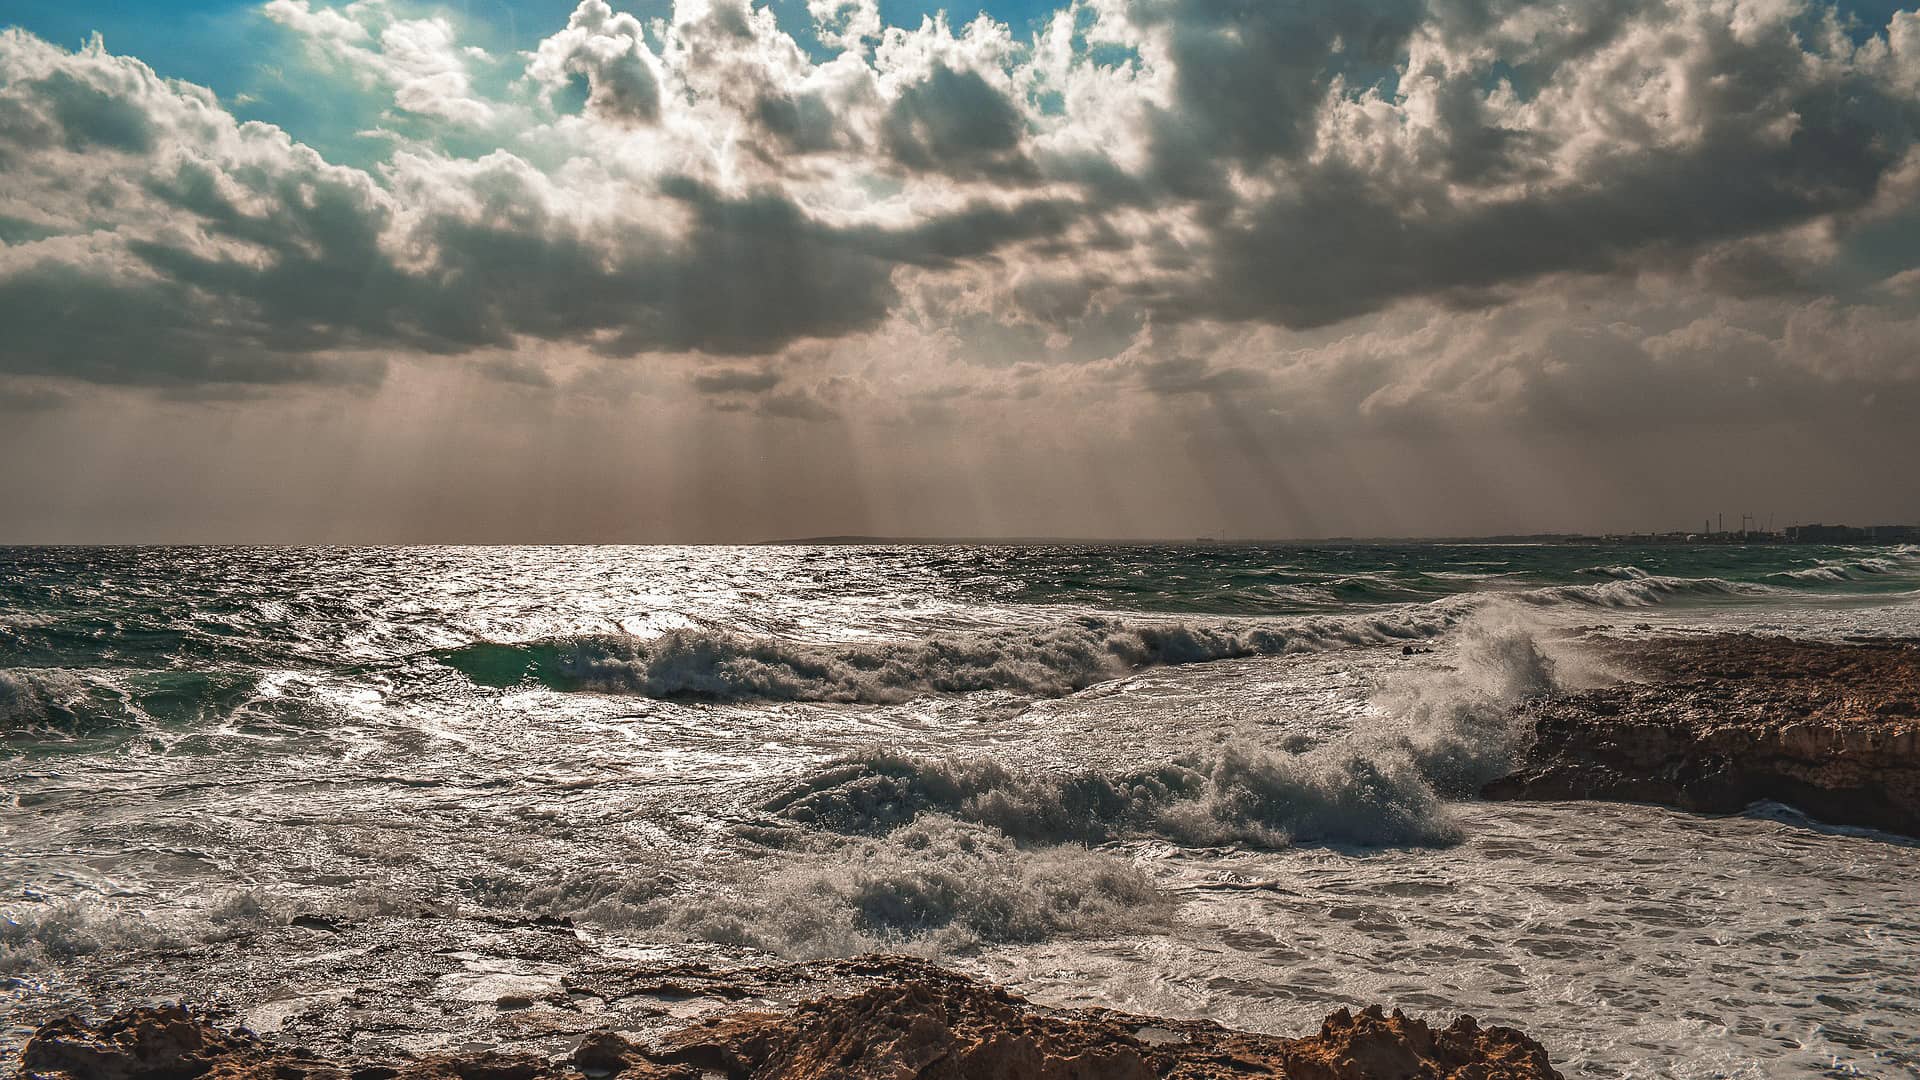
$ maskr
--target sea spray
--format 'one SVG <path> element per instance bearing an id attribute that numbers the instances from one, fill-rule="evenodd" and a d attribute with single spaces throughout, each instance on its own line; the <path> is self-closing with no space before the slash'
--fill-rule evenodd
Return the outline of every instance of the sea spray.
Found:
<path id="1" fill-rule="evenodd" d="M 1508 718 L 1518 700 L 1601 678 L 1569 644 L 1541 636 L 1518 607 L 1497 604 L 1459 632 L 1452 666 L 1387 679 L 1373 691 L 1373 723 L 1347 736 L 1295 754 L 1229 741 L 1131 771 L 1011 766 L 985 757 L 919 755 L 881 748 L 816 768 L 762 805 L 768 819 L 735 826 L 748 851 L 744 861 L 700 870 L 698 879 L 728 881 L 725 889 L 693 889 L 666 877 L 558 883 L 537 898 L 610 926 L 812 957 L 886 947 L 936 955 L 994 944 L 1153 926 L 1171 904 L 1124 841 L 1156 838 L 1186 847 L 1234 845 L 1271 849 L 1306 843 L 1369 847 L 1448 845 L 1462 838 L 1445 802 L 1504 769 L 1517 737 Z"/>
<path id="2" fill-rule="evenodd" d="M 1559 585 L 1510 593 L 1510 598 L 1543 608 L 1568 605 L 1609 609 L 1652 607 L 1674 601 L 1688 600 L 1761 599 L 1780 595 L 1781 587 L 1761 583 L 1733 581 L 1716 577 L 1691 578 L 1648 574 L 1633 567 L 1599 568 L 1599 575 L 1615 579 L 1598 584 Z"/>
<path id="3" fill-rule="evenodd" d="M 1519 607 L 1637 608 L 1679 600 L 1762 598 L 1779 594 L 1783 587 L 1761 583 L 1654 575 L 1633 566 L 1606 566 L 1581 571 L 1611 581 L 1458 596 L 1359 615 L 1240 620 L 1205 620 L 1087 615 L 1051 625 L 1019 625 L 906 639 L 843 641 L 801 640 L 744 634 L 718 627 L 676 628 L 651 637 L 622 634 L 580 634 L 520 643 L 480 642 L 430 654 L 480 685 L 503 688 L 536 682 L 551 689 L 705 701 L 804 701 L 830 703 L 895 703 L 931 694 L 1000 691 L 1038 697 L 1059 697 L 1147 668 L 1266 656 L 1290 655 L 1437 637 L 1471 620 L 1510 621 Z"/>
<path id="4" fill-rule="evenodd" d="M 241 939 L 269 927 L 283 926 L 311 909 L 279 889 L 249 886 L 214 890 L 196 896 L 196 902 L 159 915 L 135 897 L 85 896 L 50 902 L 28 902 L 0 908 L 0 977 L 20 977 L 54 968 L 93 954 L 120 956 L 163 950 L 189 950 Z M 377 884 L 362 884 L 330 897 L 326 909 L 329 920 L 345 923 L 383 916 L 455 916 L 460 908 L 403 888 Z"/>
<path id="5" fill-rule="evenodd" d="M 978 946 L 1149 928 L 1162 919 L 1171 905 L 1142 868 L 1123 854 L 1074 845 L 1022 846 L 995 828 L 930 813 L 883 836 L 787 835 L 743 859 L 702 867 L 697 889 L 664 874 L 615 881 L 589 874 L 537 891 L 529 899 L 555 913 L 585 918 L 604 928 L 655 937 L 746 946 L 798 958 L 893 950 L 930 955 L 968 951 Z"/>
<path id="6" fill-rule="evenodd" d="M 118 727 L 182 723 L 229 715 L 251 700 L 260 679 L 252 674 L 214 671 L 78 671 L 54 668 L 0 669 L 0 737 L 60 738 Z"/>
<path id="7" fill-rule="evenodd" d="M 1441 844 L 1458 838 L 1441 816 L 1437 797 L 1403 758 L 1356 753 L 1344 742 L 1300 754 L 1274 753 L 1250 746 L 1226 745 L 1129 773 L 1008 767 L 989 760 L 917 757 L 880 750 L 827 767 L 770 802 L 767 808 L 789 823 L 848 834 L 883 835 L 929 812 L 988 826 L 1025 844 L 1097 843 L 1137 836 L 1155 836 L 1185 844 L 1213 845 L 1237 842 L 1276 849 L 1297 841 L 1367 844 Z"/>
<path id="8" fill-rule="evenodd" d="M 1515 726 L 1514 706 L 1529 698 L 1616 682 L 1616 672 L 1568 639 L 1552 635 L 1521 606 L 1497 602 L 1484 609 L 1456 635 L 1453 664 L 1444 670 L 1401 673 L 1381 681 L 1370 694 L 1373 723 L 1351 740 L 1372 745 L 1376 755 L 1389 756 L 1402 747 L 1425 782 L 1446 798 L 1473 797 L 1484 783 L 1507 771 L 1527 733 Z"/>
<path id="9" fill-rule="evenodd" d="M 1036 696 L 1061 696 L 1139 669 L 1227 659 L 1327 651 L 1348 646 L 1432 638 L 1452 627 L 1470 608 L 1435 608 L 1344 618 L 1312 618 L 1258 623 L 1133 619 L 1088 616 L 1052 626 L 1018 627 L 881 642 L 820 643 L 747 636 L 716 629 L 675 629 L 652 638 L 617 635 L 582 635 L 517 645 L 485 643 L 442 651 L 434 655 L 481 685 L 507 687 L 533 678 L 553 689 L 632 694 L 654 698 L 890 703 L 928 694 L 1000 690 Z"/>
<path id="10" fill-rule="evenodd" d="M 70 727 L 82 713 L 86 694 L 84 685 L 71 674 L 57 669 L 0 669 L 0 735 L 6 735 Z"/>
<path id="11" fill-rule="evenodd" d="M 787 823 L 846 834 L 883 835 L 929 811 L 992 827 L 1023 844 L 1099 843 L 1131 836 L 1154 836 L 1186 844 L 1244 843 L 1270 848 L 1305 842 L 1371 845 L 1448 843 L 1459 838 L 1444 809 L 1443 798 L 1467 796 L 1507 767 L 1518 737 L 1510 719 L 1513 706 L 1523 699 L 1604 678 L 1565 644 L 1549 645 L 1515 605 L 1492 605 L 1460 632 L 1455 666 L 1388 679 L 1373 690 L 1373 717 L 1364 729 L 1295 754 L 1231 741 L 1130 771 L 1015 767 L 985 758 L 917 756 L 881 748 L 819 768 L 767 802 L 765 809 Z"/>

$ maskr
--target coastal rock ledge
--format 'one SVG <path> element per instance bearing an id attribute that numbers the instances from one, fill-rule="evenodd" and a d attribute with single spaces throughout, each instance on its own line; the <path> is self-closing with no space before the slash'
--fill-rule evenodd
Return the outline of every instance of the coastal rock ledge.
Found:
<path id="1" fill-rule="evenodd" d="M 1056 1010 L 1036 1006 L 1004 990 L 913 961 L 894 961 L 909 977 L 856 994 L 808 1001 L 785 1013 L 740 1012 L 695 1024 L 648 1045 L 606 1031 L 588 1035 L 566 1060 L 498 1053 L 355 1062 L 328 1061 L 300 1049 L 277 1047 L 244 1030 L 223 1030 L 204 1015 L 175 1005 L 129 1010 L 95 1025 L 70 1017 L 43 1025 L 22 1052 L 22 1080 L 572 1080 L 607 1077 L 623 1080 L 824 1080 L 831 1077 L 853 1080 L 1146 1080 L 1152 1078 L 1286 1077 L 1309 1080 L 1559 1080 L 1543 1046 L 1519 1032 L 1461 1017 L 1444 1029 L 1377 1008 L 1332 1013 L 1316 1036 L 1292 1039 L 1230 1031 L 1213 1023 L 1139 1017 L 1103 1010 Z"/>
<path id="2" fill-rule="evenodd" d="M 1527 702 L 1518 710 L 1536 739 L 1517 771 L 1484 786 L 1485 798 L 1548 800 L 1596 799 L 1652 803 L 1700 812 L 1733 814 L 1763 799 L 1786 803 L 1824 822 L 1920 836 L 1920 644 L 1908 641 L 1822 642 L 1749 635 L 1714 635 L 1695 638 L 1659 638 L 1613 644 L 1614 659 L 1644 681 Z"/>

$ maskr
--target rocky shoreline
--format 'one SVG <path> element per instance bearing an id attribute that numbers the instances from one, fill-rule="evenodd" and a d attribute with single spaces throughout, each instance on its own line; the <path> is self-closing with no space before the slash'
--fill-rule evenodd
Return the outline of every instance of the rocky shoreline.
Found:
<path id="1" fill-rule="evenodd" d="M 1544 1047 L 1515 1029 L 1482 1026 L 1466 1015 L 1437 1031 L 1422 1020 L 1378 1009 L 1333 1012 L 1315 1035 L 1293 1039 L 1232 1031 L 1210 1022 L 1133 1016 L 1104 1009 L 1060 1010 L 1038 1006 L 1007 991 L 910 958 L 867 957 L 838 963 L 843 972 L 872 984 L 858 993 L 814 998 L 782 1012 L 735 1010 L 644 1042 L 610 1030 L 590 1033 L 564 1058 L 490 1051 L 370 1060 L 336 1060 L 218 1025 L 210 1015 L 174 1005 L 134 1009 L 93 1024 L 71 1016 L 43 1024 L 22 1053 L 21 1080 L 533 1080 L 619 1077 L 623 1080 L 823 1080 L 830 1078 L 1050 1080 L 1221 1080 L 1232 1077 L 1287 1077 L 1310 1080 L 1558 1080 Z M 726 999 L 723 986 L 703 990 Z"/>
<path id="2" fill-rule="evenodd" d="M 1525 703 L 1518 712 L 1535 738 L 1516 771 L 1486 785 L 1481 794 L 1490 800 L 1606 800 L 1651 803 L 1699 812 L 1734 813 L 1765 799 L 1788 804 L 1824 822 L 1920 836 L 1920 643 L 1907 640 L 1812 641 L 1738 633 L 1605 642 L 1601 648 L 1637 681 Z"/>

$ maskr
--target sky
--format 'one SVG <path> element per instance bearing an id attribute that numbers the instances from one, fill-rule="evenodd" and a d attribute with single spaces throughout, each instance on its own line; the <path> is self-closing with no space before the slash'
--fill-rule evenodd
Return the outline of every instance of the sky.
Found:
<path id="1" fill-rule="evenodd" d="M 1302 538 L 1689 529 L 1716 515 L 1788 522 L 1920 523 L 1920 13 L 1894 4 L 1737 0 L 1094 0 L 944 5 L 911 0 L 543 0 L 8 3 L 0 21 L 0 542 L 741 542 L 822 535 Z"/>

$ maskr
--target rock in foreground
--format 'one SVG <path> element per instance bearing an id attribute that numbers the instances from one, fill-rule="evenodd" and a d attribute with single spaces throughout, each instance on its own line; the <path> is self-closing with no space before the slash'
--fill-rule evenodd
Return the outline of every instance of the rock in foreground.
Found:
<path id="1" fill-rule="evenodd" d="M 736 1080 L 910 1080 L 1147 1080 L 1153 1078 L 1293 1077 L 1299 1080 L 1541 1080 L 1558 1077 L 1541 1045 L 1514 1029 L 1480 1026 L 1468 1016 L 1437 1032 L 1422 1021 L 1378 1010 L 1333 1013 L 1316 1036 L 1291 1039 L 1234 1032 L 1206 1022 L 1149 1019 L 1101 1010 L 1049 1010 L 1000 989 L 912 961 L 899 961 L 900 980 L 856 995 L 815 1000 L 786 1013 L 741 1013 L 694 1025 L 647 1046 L 610 1033 L 590 1034 L 566 1062 L 524 1055 L 483 1054 L 373 1062 L 337 1062 L 274 1046 L 245 1031 L 222 1031 L 205 1017 L 177 1006 L 137 1009 L 91 1025 L 70 1017 L 44 1025 L 23 1051 L 22 1080 L 522 1080 L 556 1080 L 616 1076 L 624 1080 L 696 1080 L 717 1075 Z"/>
<path id="2" fill-rule="evenodd" d="M 1487 785 L 1482 794 L 1491 799 L 1602 799 L 1653 803 L 1701 812 L 1732 813 L 1764 799 L 1790 804 L 1824 821 L 1920 836 L 1920 646 L 1907 642 L 1815 642 L 1747 635 L 1718 635 L 1691 639 L 1656 639 L 1617 646 L 1620 660 L 1647 680 L 1528 703 L 1521 708 L 1537 739 L 1519 770 Z"/>

